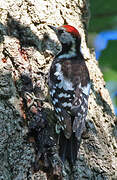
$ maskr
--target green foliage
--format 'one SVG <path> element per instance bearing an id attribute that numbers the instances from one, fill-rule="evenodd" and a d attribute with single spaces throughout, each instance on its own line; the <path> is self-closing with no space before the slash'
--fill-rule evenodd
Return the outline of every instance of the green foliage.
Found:
<path id="1" fill-rule="evenodd" d="M 99 64 L 102 70 L 104 75 L 104 79 L 107 81 L 113 80 L 117 81 L 117 41 L 115 40 L 113 41 L 109 41 L 107 48 L 102 52 L 100 57 L 99 60 Z"/>
<path id="2" fill-rule="evenodd" d="M 117 1 L 115 0 L 97 0 L 99 1 L 90 0 L 90 4 L 91 16 L 89 27 L 89 32 L 93 34 L 96 33 L 98 34 L 99 33 L 103 31 L 117 29 Z M 109 41 L 108 44 L 107 48 L 102 52 L 101 51 L 101 55 L 99 59 L 99 64 L 104 75 L 104 79 L 107 81 L 111 81 L 113 80 L 117 81 L 117 40 L 113 40 L 115 41 Z"/>
<path id="3" fill-rule="evenodd" d="M 92 32 L 98 32 L 108 29 L 113 29 L 117 27 L 116 24 L 117 26 L 117 1 L 115 0 L 100 0 L 96 1 L 94 0 L 90 0 L 91 19 L 90 22 L 89 27 L 89 31 Z"/>

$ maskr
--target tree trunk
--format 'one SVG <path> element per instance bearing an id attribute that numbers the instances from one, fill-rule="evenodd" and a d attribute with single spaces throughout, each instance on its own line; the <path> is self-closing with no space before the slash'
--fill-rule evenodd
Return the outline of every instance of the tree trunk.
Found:
<path id="1" fill-rule="evenodd" d="M 105 87 L 103 76 L 98 66 L 98 63 L 95 59 L 94 52 L 89 50 L 86 43 L 87 35 L 87 29 L 89 17 L 88 1 L 84 0 L 37 0 L 17 0 L 19 1 L 11 0 L 0 0 L 0 7 L 0 77 L 0 160 L 0 179 L 11 180 L 48 179 L 71 179 L 75 180 L 82 179 L 97 179 L 101 180 L 108 179 L 117 179 L 117 133 L 112 104 L 109 94 Z M 47 84 L 47 76 L 53 57 L 61 48 L 56 36 L 47 26 L 47 24 L 59 26 L 66 24 L 70 24 L 78 29 L 82 38 L 82 43 L 81 47 L 89 70 L 92 83 L 89 101 L 89 110 L 86 125 L 86 131 L 83 137 L 77 161 L 72 170 L 70 168 L 68 163 L 65 164 L 64 169 L 58 154 L 56 142 L 56 136 L 54 132 L 55 120 L 54 113 L 49 98 Z"/>

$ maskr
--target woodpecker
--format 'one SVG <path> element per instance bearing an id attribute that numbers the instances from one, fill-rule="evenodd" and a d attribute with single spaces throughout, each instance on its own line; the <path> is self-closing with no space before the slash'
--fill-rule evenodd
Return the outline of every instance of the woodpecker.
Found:
<path id="1" fill-rule="evenodd" d="M 81 41 L 81 37 L 77 29 L 70 25 L 64 25 L 60 27 L 56 27 L 48 25 L 56 34 L 62 46 L 61 50 L 55 57 L 50 68 L 49 75 L 49 90 L 52 102 L 55 112 L 57 118 L 56 131 L 59 135 L 59 153 L 61 158 L 63 162 L 66 160 L 73 164 L 77 158 L 81 140 L 81 136 L 85 127 L 85 122 L 88 109 L 88 99 L 90 91 L 90 79 L 88 70 L 83 56 L 80 50 Z"/>

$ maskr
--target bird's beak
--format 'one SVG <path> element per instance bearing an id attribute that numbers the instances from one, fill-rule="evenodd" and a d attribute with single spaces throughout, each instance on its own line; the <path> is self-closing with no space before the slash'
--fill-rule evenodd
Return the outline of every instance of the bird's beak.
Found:
<path id="1" fill-rule="evenodd" d="M 48 27 L 50 27 L 57 35 L 58 33 L 58 28 L 55 27 L 51 25 L 48 25 Z"/>

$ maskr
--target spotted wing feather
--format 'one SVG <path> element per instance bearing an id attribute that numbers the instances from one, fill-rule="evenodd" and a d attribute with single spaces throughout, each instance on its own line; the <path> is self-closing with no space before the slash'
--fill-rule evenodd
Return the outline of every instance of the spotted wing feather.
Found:
<path id="1" fill-rule="evenodd" d="M 53 104 L 56 112 L 56 114 L 59 120 L 60 124 L 64 125 L 65 130 L 64 131 L 66 138 L 70 138 L 72 131 L 75 132 L 77 138 L 79 139 L 82 133 L 84 127 L 88 106 L 88 99 L 90 86 L 89 81 L 89 76 L 87 68 L 84 61 L 83 62 L 82 57 L 80 57 L 81 60 L 71 59 L 64 60 L 64 59 L 58 60 L 60 59 L 55 59 L 52 64 L 50 72 L 50 82 L 49 84 L 50 88 L 50 92 L 52 99 Z"/>
<path id="2" fill-rule="evenodd" d="M 73 132 L 75 132 L 75 136 L 76 136 L 78 140 L 80 140 L 82 133 L 85 127 L 85 121 L 87 113 L 88 107 L 88 95 L 87 95 L 83 93 L 82 94 L 82 90 L 78 88 L 78 89 L 75 90 L 81 92 L 78 94 L 76 93 L 77 96 L 74 98 L 73 105 L 71 109 L 71 111 L 74 116 L 73 126 L 72 129 L 73 127 Z"/>

